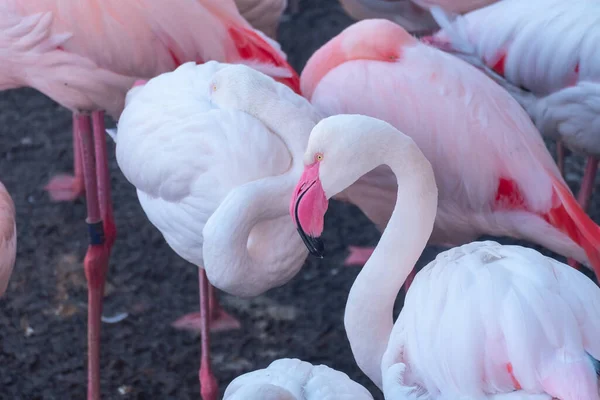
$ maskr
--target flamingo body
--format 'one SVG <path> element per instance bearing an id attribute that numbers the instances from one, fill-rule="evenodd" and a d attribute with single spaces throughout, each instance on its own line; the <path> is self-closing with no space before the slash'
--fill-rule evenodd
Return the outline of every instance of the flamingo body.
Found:
<path id="1" fill-rule="evenodd" d="M 295 75 L 277 44 L 252 28 L 239 14 L 233 1 L 196 0 L 192 1 L 160 2 L 146 1 L 122 2 L 117 0 L 76 2 L 61 0 L 23 1 L 11 0 L 0 5 L 0 88 L 31 86 L 41 91 L 72 111 L 106 110 L 113 118 L 118 118 L 123 108 L 125 95 L 136 79 L 147 78 L 172 70 L 188 60 L 200 63 L 211 60 L 227 62 L 246 62 L 297 84 Z"/>
<path id="2" fill-rule="evenodd" d="M 17 234 L 16 230 L 15 211 L 15 207 L 11 197 L 4 185 L 0 181 L 0 297 L 4 294 L 7 288 L 14 265 L 16 257 Z"/>
<path id="3" fill-rule="evenodd" d="M 397 384 L 398 355 L 402 353 L 402 362 L 406 367 L 404 385 L 426 388 L 432 399 L 441 394 L 481 396 L 487 393 L 502 393 L 522 389 L 529 393 L 562 393 L 565 399 L 598 399 L 598 381 L 593 358 L 600 359 L 600 343 L 595 338 L 600 330 L 600 291 L 592 281 L 579 272 L 534 250 L 518 246 L 504 246 L 492 241 L 470 243 L 441 253 L 417 274 L 407 294 L 403 308 L 394 326 L 382 363 L 384 386 L 389 385 L 392 392 Z"/>
<path id="4" fill-rule="evenodd" d="M 302 73 L 302 90 L 315 106 L 326 115 L 353 113 L 369 115 L 389 122 L 412 137 L 433 165 L 440 194 L 439 207 L 431 243 L 457 245 L 471 241 L 483 234 L 521 238 L 540 244 L 558 253 L 599 268 L 600 229 L 590 220 L 576 203 L 529 117 L 511 96 L 488 79 L 484 74 L 462 61 L 419 42 L 401 28 L 383 20 L 361 21 L 347 29 L 315 53 Z M 345 192 L 345 196 L 360 207 L 380 227 L 385 227 L 394 204 L 389 198 L 395 198 L 396 186 L 391 184 L 390 176 L 381 167 L 366 175 Z M 367 188 L 377 187 L 388 196 L 364 196 L 361 185 Z"/>
<path id="5" fill-rule="evenodd" d="M 247 373 L 234 379 L 227 388 L 224 395 L 224 400 L 372 400 L 373 398 L 365 388 L 352 380 L 344 373 L 330 368 L 324 365 L 315 366 L 309 363 L 296 359 L 280 359 L 271 363 L 267 368 Z"/>

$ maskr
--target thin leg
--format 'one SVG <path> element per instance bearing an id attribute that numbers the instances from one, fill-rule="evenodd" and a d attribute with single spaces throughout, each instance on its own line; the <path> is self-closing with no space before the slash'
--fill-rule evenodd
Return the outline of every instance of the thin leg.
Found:
<path id="1" fill-rule="evenodd" d="M 98 198 L 93 137 L 90 127 L 90 118 L 86 115 L 77 115 L 76 127 L 79 138 L 78 142 L 81 150 L 88 216 L 86 220 L 89 229 L 90 243 L 84 261 L 85 272 L 88 284 L 88 400 L 100 400 L 100 332 L 102 305 L 105 278 L 108 259 L 108 254 L 104 239 L 103 228 Z"/>
<path id="2" fill-rule="evenodd" d="M 593 191 L 598 165 L 598 159 L 590 156 L 587 160 L 582 182 L 578 195 L 578 201 L 585 212 L 589 205 L 590 198 Z"/>
<path id="3" fill-rule="evenodd" d="M 227 313 L 220 305 L 216 296 L 215 288 L 209 282 L 209 302 L 210 332 L 222 332 L 232 330 L 236 330 L 241 328 L 241 324 L 239 320 Z M 195 332 L 200 332 L 202 326 L 201 313 L 191 313 L 179 318 L 171 324 L 172 326 L 177 329 L 187 330 Z"/>
<path id="4" fill-rule="evenodd" d="M 565 152 L 565 148 L 563 143 L 561 140 L 557 140 L 556 144 L 557 158 L 557 163 L 561 176 L 564 176 L 564 166 Z"/>
<path id="5" fill-rule="evenodd" d="M 44 188 L 44 190 L 48 191 L 51 200 L 56 202 L 65 201 L 73 201 L 83 195 L 84 191 L 84 181 L 81 148 L 79 143 L 80 139 L 77 130 L 77 114 L 73 113 L 73 128 L 72 126 L 73 138 L 74 175 L 62 174 L 54 176 L 48 184 Z"/>
<path id="6" fill-rule="evenodd" d="M 96 168 L 98 189 L 99 205 L 104 226 L 105 241 L 109 256 L 115 240 L 117 232 L 114 220 L 111 193 L 109 169 L 108 168 L 108 159 L 106 141 L 106 136 L 104 118 L 104 112 L 100 111 L 92 112 L 92 115 L 95 153 L 96 155 Z"/>
<path id="7" fill-rule="evenodd" d="M 211 367 L 210 358 L 209 313 L 210 315 L 209 284 L 204 268 L 199 268 L 200 307 L 200 311 L 202 323 L 201 332 L 201 358 L 199 374 L 201 398 L 203 400 L 217 400 L 218 388 L 218 384 Z"/>

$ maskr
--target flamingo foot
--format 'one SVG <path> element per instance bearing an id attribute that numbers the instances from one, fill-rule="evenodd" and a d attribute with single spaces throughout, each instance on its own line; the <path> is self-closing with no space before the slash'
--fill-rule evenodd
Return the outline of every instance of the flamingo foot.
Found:
<path id="1" fill-rule="evenodd" d="M 370 247 L 348 246 L 349 251 L 350 253 L 344 262 L 343 266 L 363 266 L 371 256 L 375 248 L 376 247 Z"/>
<path id="2" fill-rule="evenodd" d="M 82 196 L 85 191 L 84 187 L 83 176 L 75 177 L 71 175 L 64 174 L 60 174 L 53 177 L 50 181 L 44 188 L 48 193 L 51 200 L 54 202 L 73 201 Z"/>
<path id="3" fill-rule="evenodd" d="M 237 330 L 241 328 L 241 324 L 239 320 L 227 313 L 222 308 L 215 314 L 213 314 L 210 324 L 210 332 L 221 332 L 233 330 Z M 200 333 L 201 331 L 201 316 L 199 312 L 187 314 L 179 318 L 170 325 L 177 329 L 190 331 Z"/>

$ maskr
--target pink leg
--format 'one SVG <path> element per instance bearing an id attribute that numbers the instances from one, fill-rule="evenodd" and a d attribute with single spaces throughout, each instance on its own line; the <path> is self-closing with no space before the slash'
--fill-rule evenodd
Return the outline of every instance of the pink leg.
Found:
<path id="1" fill-rule="evenodd" d="M 218 383 L 212 371 L 210 360 L 210 339 L 209 332 L 210 316 L 209 283 L 204 269 L 199 267 L 200 308 L 201 320 L 202 324 L 201 329 L 201 360 L 199 373 L 201 400 L 217 400 L 218 388 Z"/>
<path id="2" fill-rule="evenodd" d="M 564 169 L 565 149 L 564 145 L 561 140 L 557 140 L 556 144 L 557 158 L 557 163 L 561 176 L 564 176 Z"/>
<path id="3" fill-rule="evenodd" d="M 348 248 L 350 253 L 345 260 L 343 265 L 348 266 L 364 266 L 364 265 L 370 257 L 374 251 L 375 247 L 348 246 Z"/>
<path id="4" fill-rule="evenodd" d="M 594 157 L 588 157 L 582 182 L 578 195 L 578 201 L 584 211 L 587 210 L 593 189 L 597 171 L 598 163 L 598 159 Z"/>
<path id="5" fill-rule="evenodd" d="M 86 220 L 89 229 L 90 243 L 84 261 L 85 272 L 88 284 L 88 400 L 100 400 L 100 394 L 100 328 L 105 279 L 108 262 L 108 253 L 105 242 L 98 197 L 93 136 L 90 127 L 90 118 L 86 115 L 77 115 L 76 127 L 79 138 L 78 142 L 81 152 L 88 216 Z"/>
<path id="6" fill-rule="evenodd" d="M 104 226 L 105 242 L 109 255 L 116 238 L 117 233 L 114 219 L 111 195 L 110 178 L 108 166 L 108 159 L 106 143 L 106 136 L 104 120 L 104 112 L 100 111 L 92 112 L 92 117 L 94 137 L 94 142 L 96 158 L 96 164 L 98 192 L 101 214 Z"/>
<path id="7" fill-rule="evenodd" d="M 73 140 L 74 168 L 74 176 L 66 174 L 61 174 L 54 176 L 48 184 L 44 188 L 44 190 L 48 191 L 51 200 L 56 202 L 65 201 L 73 201 L 84 194 L 84 187 L 83 172 L 81 148 L 79 143 L 80 139 L 76 129 L 77 123 L 77 115 L 73 112 Z"/>
<path id="8" fill-rule="evenodd" d="M 209 282 L 209 302 L 210 332 L 220 332 L 232 330 L 236 330 L 241 328 L 241 323 L 237 319 L 226 312 L 220 305 L 216 296 L 215 288 Z M 179 318 L 171 324 L 172 326 L 177 329 L 187 330 L 195 332 L 200 332 L 202 326 L 201 313 L 191 313 Z"/>

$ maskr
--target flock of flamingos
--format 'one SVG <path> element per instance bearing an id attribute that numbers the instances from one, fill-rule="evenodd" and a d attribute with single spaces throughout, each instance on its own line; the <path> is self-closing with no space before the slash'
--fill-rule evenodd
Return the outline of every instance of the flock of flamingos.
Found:
<path id="1" fill-rule="evenodd" d="M 116 237 L 107 164 L 107 131 L 115 141 L 118 166 L 136 191 L 146 215 L 176 253 L 199 268 L 200 314 L 183 317 L 201 331 L 202 351 L 199 375 L 202 400 L 217 400 L 219 386 L 211 370 L 209 332 L 240 328 L 240 323 L 218 306 L 214 288 L 242 297 L 255 296 L 289 281 L 300 269 L 309 253 L 322 258 L 325 249 L 320 239 L 329 198 L 355 203 L 383 233 L 376 248 L 352 248 L 347 263 L 364 265 L 349 293 L 344 323 L 357 365 L 389 399 L 599 400 L 600 342 L 600 288 L 578 269 L 589 268 L 600 275 L 600 228 L 586 214 L 600 154 L 600 0 L 342 0 L 345 10 L 359 20 L 315 52 L 299 77 L 274 40 L 286 0 L 103 0 L 1 0 L 0 5 L 0 88 L 35 87 L 73 112 L 74 175 L 57 176 L 45 187 L 55 201 L 69 201 L 85 195 L 90 242 L 84 263 L 88 287 L 88 400 L 100 399 L 99 341 L 103 291 L 110 255 Z M 226 400 L 373 399 L 372 394 L 341 372 L 295 359 L 280 359 L 267 368 L 237 377 L 225 390 Z M 16 252 L 15 209 L 9 195 L 0 183 L 0 295 L 6 290 Z M 561 176 L 565 147 L 588 158 L 585 175 L 576 199 Z M 531 241 L 567 258 L 569 266 L 528 248 L 475 240 L 482 235 L 505 236 Z M 450 247 L 415 276 L 413 268 L 427 243 Z M 391 309 L 403 285 L 407 291 L 404 307 L 394 323 Z M 558 166 L 542 138 L 557 140 Z M 119 121 L 115 130 L 105 130 L 104 112 Z"/>

